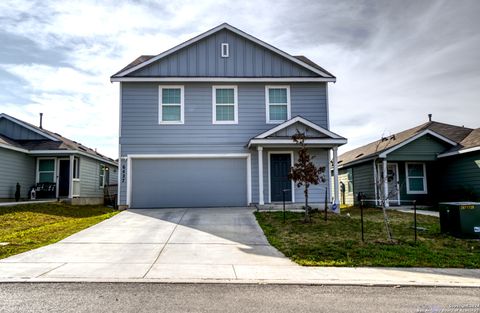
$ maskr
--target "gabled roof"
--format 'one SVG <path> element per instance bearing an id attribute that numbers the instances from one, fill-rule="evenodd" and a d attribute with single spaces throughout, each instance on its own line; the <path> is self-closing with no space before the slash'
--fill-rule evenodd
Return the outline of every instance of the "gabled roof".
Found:
<path id="1" fill-rule="evenodd" d="M 345 153 L 339 156 L 338 161 L 340 166 L 345 166 L 349 164 L 359 163 L 378 157 L 383 157 L 387 154 L 394 151 L 411 142 L 427 134 L 435 137 L 442 141 L 447 143 L 452 146 L 456 146 L 472 132 L 471 128 L 462 127 L 448 124 L 431 121 L 407 130 L 403 131 L 352 150 Z"/>
<path id="2" fill-rule="evenodd" d="M 77 142 L 64 137 L 57 133 L 52 132 L 43 128 L 40 128 L 32 124 L 20 120 L 1 112 L 0 118 L 4 118 L 10 121 L 37 133 L 46 138 L 43 140 L 15 140 L 0 133 L 0 147 L 32 154 L 46 154 L 50 153 L 53 154 L 61 152 L 72 152 L 72 151 L 89 156 L 96 159 L 100 159 L 111 164 L 116 164 L 114 160 L 101 154 L 96 151 Z"/>
<path id="3" fill-rule="evenodd" d="M 125 76 L 167 56 L 174 53 L 179 50 L 195 43 L 202 39 L 222 30 L 226 29 L 255 43 L 309 70 L 323 78 L 328 79 L 328 81 L 335 81 L 335 77 L 330 73 L 304 56 L 293 56 L 273 46 L 226 23 L 224 23 L 203 33 L 174 47 L 155 56 L 145 55 L 140 56 L 120 71 L 111 76 L 111 81 L 115 81 L 115 78 L 120 78 Z"/>
<path id="4" fill-rule="evenodd" d="M 295 117 L 282 123 L 250 139 L 248 146 L 249 147 L 253 145 L 260 145 L 283 144 L 288 145 L 295 144 L 291 138 L 291 136 L 277 136 L 278 133 L 289 128 L 289 127 L 298 123 L 303 125 L 303 126 L 321 134 L 323 136 L 307 137 L 305 141 L 306 144 L 324 145 L 337 146 L 342 145 L 347 143 L 347 139 L 320 126 L 300 116 Z"/>
<path id="5" fill-rule="evenodd" d="M 477 151 L 480 151 L 480 128 L 479 128 L 472 130 L 469 135 L 462 140 L 456 147 L 454 147 L 448 151 L 439 155 L 438 157 L 446 157 L 465 153 Z"/>

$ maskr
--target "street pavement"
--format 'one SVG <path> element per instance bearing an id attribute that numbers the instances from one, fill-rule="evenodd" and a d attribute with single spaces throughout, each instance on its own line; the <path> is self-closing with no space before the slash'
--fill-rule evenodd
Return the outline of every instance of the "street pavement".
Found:
<path id="1" fill-rule="evenodd" d="M 352 286 L 267 285 L 217 284 L 193 284 L 115 283 L 36 283 L 0 284 L 0 312 L 8 313 L 13 312 L 31 313 L 52 312 L 130 312 L 134 313 L 151 312 L 261 312 L 265 313 L 302 312 L 327 312 L 331 313 L 342 312 L 411 312 L 422 313 L 445 312 L 480 312 L 480 290 L 476 288 L 374 287 Z"/>

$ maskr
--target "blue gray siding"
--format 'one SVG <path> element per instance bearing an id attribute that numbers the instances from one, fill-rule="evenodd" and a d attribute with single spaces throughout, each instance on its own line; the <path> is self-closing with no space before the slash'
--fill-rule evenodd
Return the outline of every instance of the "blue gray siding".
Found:
<path id="1" fill-rule="evenodd" d="M 143 77 L 159 76 L 202 77 L 314 77 L 318 75 L 287 59 L 263 47 L 228 30 L 222 30 L 197 42 L 179 50 L 176 52 L 132 73 L 126 76 Z M 229 43 L 229 57 L 225 58 L 221 57 L 221 43 Z"/>
<path id="2" fill-rule="evenodd" d="M 110 173 L 110 179 L 109 184 L 115 184 L 117 180 L 117 176 L 116 167 L 106 163 L 86 157 L 80 157 L 80 197 L 88 197 L 90 198 L 103 197 L 104 193 L 104 189 L 99 187 L 100 183 L 100 165 L 104 164 L 109 167 Z"/>
<path id="3" fill-rule="evenodd" d="M 185 125 L 158 125 L 158 84 L 152 83 L 122 83 L 122 126 L 120 142 L 122 146 L 122 156 L 133 153 L 185 153 L 189 150 L 195 152 L 203 146 L 215 150 L 217 146 L 226 146 L 221 148 L 226 151 L 242 149 L 247 143 L 249 139 L 275 126 L 271 124 L 266 124 L 265 84 L 255 83 L 238 83 L 239 123 L 235 125 L 212 125 L 212 84 L 190 83 L 185 85 Z M 327 129 L 326 88 L 326 83 L 296 83 L 291 85 L 291 106 L 292 116 L 301 115 Z"/>
<path id="4" fill-rule="evenodd" d="M 14 198 L 16 185 L 17 181 L 21 186 L 21 197 L 26 199 L 29 195 L 29 190 L 35 183 L 35 158 L 27 155 L 23 153 L 2 148 L 0 148 L 0 199 L 10 199 Z"/>
<path id="5" fill-rule="evenodd" d="M 1 134 L 15 140 L 45 140 L 45 137 L 37 133 L 19 125 L 16 123 L 14 123 L 9 120 L 5 118 L 0 118 L 0 134 Z"/>

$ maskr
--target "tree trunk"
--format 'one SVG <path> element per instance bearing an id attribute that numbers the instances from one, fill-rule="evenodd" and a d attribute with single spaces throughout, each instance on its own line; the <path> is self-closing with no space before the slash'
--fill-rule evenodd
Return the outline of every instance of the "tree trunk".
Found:
<path id="1" fill-rule="evenodd" d="M 308 198 L 308 188 L 306 185 L 304 189 L 305 201 L 305 222 L 309 221 L 310 219 L 309 213 Z"/>

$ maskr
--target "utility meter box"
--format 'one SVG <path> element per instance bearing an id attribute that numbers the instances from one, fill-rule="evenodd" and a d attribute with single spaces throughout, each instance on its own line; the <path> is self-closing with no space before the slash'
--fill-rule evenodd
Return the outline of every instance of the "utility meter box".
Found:
<path id="1" fill-rule="evenodd" d="M 441 231 L 445 233 L 449 233 L 455 236 L 467 238 L 480 238 L 480 202 L 446 202 L 439 204 L 440 222 Z"/>

